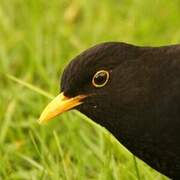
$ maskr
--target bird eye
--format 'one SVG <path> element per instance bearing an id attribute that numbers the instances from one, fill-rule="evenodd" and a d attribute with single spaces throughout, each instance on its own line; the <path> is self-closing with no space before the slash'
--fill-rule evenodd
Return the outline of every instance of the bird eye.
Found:
<path id="1" fill-rule="evenodd" d="M 105 86 L 109 79 L 109 72 L 105 70 L 101 70 L 97 72 L 96 72 L 94 76 L 93 77 L 92 82 L 93 86 L 97 87 L 101 87 Z"/>

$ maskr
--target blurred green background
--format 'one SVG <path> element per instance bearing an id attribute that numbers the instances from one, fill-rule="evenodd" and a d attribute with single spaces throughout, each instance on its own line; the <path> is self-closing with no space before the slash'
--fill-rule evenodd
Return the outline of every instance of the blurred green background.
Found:
<path id="1" fill-rule="evenodd" d="M 68 112 L 48 124 L 44 126 L 40 126 L 37 122 L 38 117 L 45 105 L 49 102 L 48 98 L 38 93 L 34 87 L 32 89 L 22 86 L 22 83 L 13 82 L 6 74 L 10 74 L 24 81 L 42 89 L 54 95 L 58 94 L 59 90 L 59 78 L 66 64 L 76 55 L 87 48 L 98 43 L 106 41 L 122 41 L 140 45 L 157 46 L 177 43 L 180 42 L 180 0 L 149 0 L 145 1 L 141 0 L 110 0 L 98 1 L 74 0 L 70 1 L 60 0 L 0 0 L 0 179 L 11 179 L 54 180 L 58 179 L 67 180 L 97 180 L 121 180 L 162 180 L 166 178 L 154 171 L 138 160 L 122 147 L 115 142 L 112 137 L 104 130 L 89 123 L 80 115 L 76 112 Z"/>

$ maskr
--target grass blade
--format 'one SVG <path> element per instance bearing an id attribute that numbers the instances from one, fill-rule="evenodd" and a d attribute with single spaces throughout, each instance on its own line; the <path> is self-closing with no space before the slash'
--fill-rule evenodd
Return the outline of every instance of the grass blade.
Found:
<path id="1" fill-rule="evenodd" d="M 47 92 L 35 86 L 20 79 L 19 79 L 16 77 L 12 75 L 8 74 L 5 75 L 11 80 L 21 85 L 26 87 L 31 90 L 38 93 L 39 94 L 40 94 L 50 99 L 53 99 L 54 97 L 54 96 Z"/>

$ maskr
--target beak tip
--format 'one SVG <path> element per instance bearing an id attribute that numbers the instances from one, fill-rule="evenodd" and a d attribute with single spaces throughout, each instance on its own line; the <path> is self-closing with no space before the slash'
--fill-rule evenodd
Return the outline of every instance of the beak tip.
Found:
<path id="1" fill-rule="evenodd" d="M 37 121 L 39 125 L 40 123 L 40 125 L 44 124 L 43 120 L 39 118 Z"/>
<path id="2" fill-rule="evenodd" d="M 41 124 L 45 124 L 47 120 L 47 118 L 40 116 L 38 120 L 37 119 L 38 124 L 43 125 Z"/>

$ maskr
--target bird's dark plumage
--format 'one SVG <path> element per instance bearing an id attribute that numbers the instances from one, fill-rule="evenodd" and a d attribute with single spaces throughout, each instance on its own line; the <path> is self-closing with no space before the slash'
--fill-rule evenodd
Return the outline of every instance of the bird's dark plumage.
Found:
<path id="1" fill-rule="evenodd" d="M 98 123 L 105 127 L 126 147 L 134 154 L 152 167 L 171 178 L 176 179 L 180 179 L 180 45 L 175 45 L 159 47 L 140 47 L 124 43 L 111 42 L 98 45 L 87 50 L 72 60 L 63 73 L 61 84 L 61 89 L 67 97 L 74 97 L 81 94 L 89 95 L 82 104 L 75 108 L 80 111 Z M 100 70 L 105 70 L 109 72 L 109 80 L 106 85 L 100 88 L 94 87 L 92 83 L 92 79 L 95 73 Z"/>

